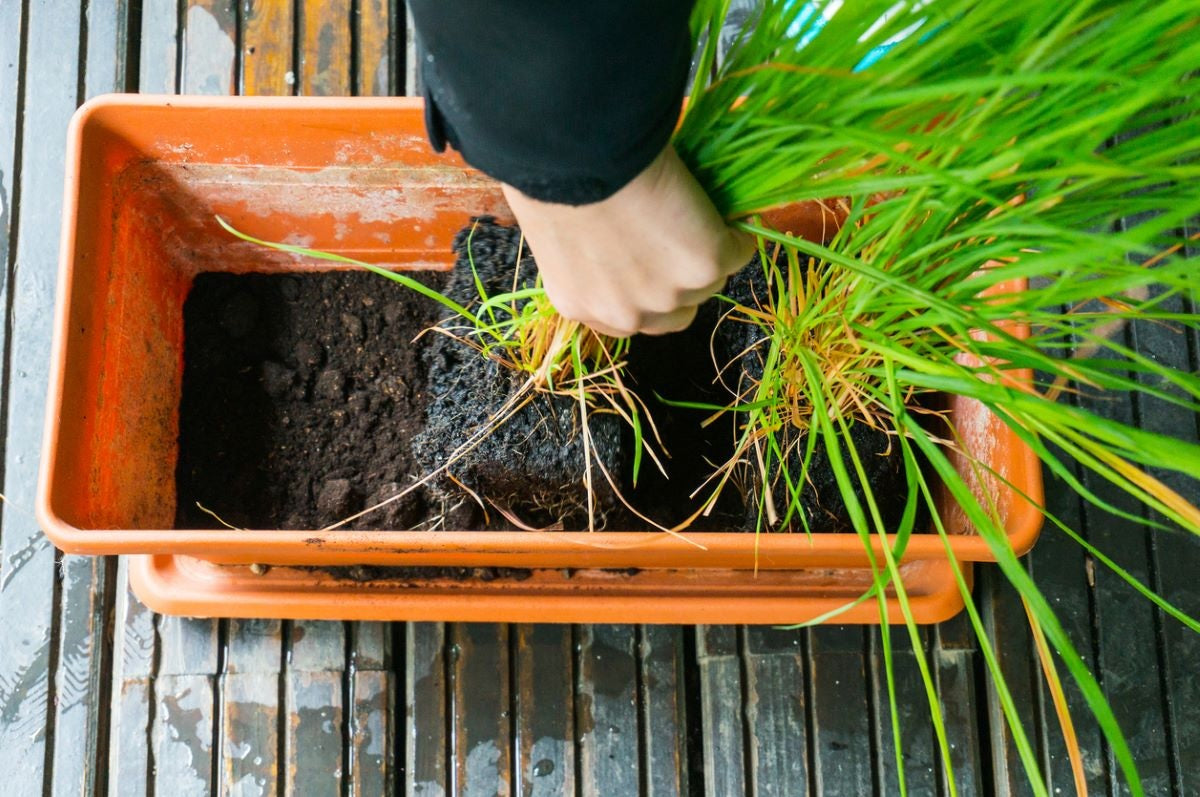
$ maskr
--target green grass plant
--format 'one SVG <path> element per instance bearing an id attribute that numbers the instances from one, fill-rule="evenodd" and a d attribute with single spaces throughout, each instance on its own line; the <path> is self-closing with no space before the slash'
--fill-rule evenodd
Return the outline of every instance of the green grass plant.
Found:
<path id="1" fill-rule="evenodd" d="M 926 653 L 899 573 L 905 546 L 925 513 L 943 543 L 1018 756 L 1035 795 L 1049 794 L 1046 777 L 996 657 L 997 640 L 988 634 L 935 499 L 943 491 L 957 504 L 1022 599 L 1056 711 L 1064 728 L 1080 789 L 1082 768 L 1059 671 L 1069 674 L 1099 725 L 1132 794 L 1143 794 L 1136 762 L 1105 696 L 1052 607 L 1010 545 L 1001 510 L 980 485 L 1005 481 L 965 447 L 960 433 L 929 399 L 937 393 L 977 399 L 1033 449 L 1049 472 L 1098 508 L 1164 533 L 1200 534 L 1200 509 L 1149 469 L 1200 481 L 1200 446 L 1114 421 L 1087 409 L 1081 398 L 1134 391 L 1200 413 L 1200 375 L 1170 368 L 1124 344 L 1121 329 L 1130 322 L 1200 330 L 1196 306 L 1200 277 L 1187 229 L 1200 215 L 1200 0 L 1048 3 L 1038 0 L 853 0 L 811 3 L 765 0 L 737 37 L 721 40 L 730 0 L 700 0 L 692 16 L 700 62 L 674 146 L 727 219 L 759 240 L 768 291 L 756 304 L 730 304 L 724 321 L 758 328 L 761 377 L 738 382 L 728 405 L 705 409 L 726 414 L 737 425 L 736 446 L 705 489 L 708 504 L 748 465 L 758 472 L 760 528 L 805 523 L 797 501 L 816 447 L 824 447 L 875 581 L 852 605 L 895 598 L 907 623 L 901 629 L 881 628 L 891 717 L 898 716 L 891 635 L 899 632 L 912 643 L 944 767 L 951 770 L 951 748 Z M 587 412 L 618 412 L 639 432 L 639 450 L 652 451 L 650 412 L 620 377 L 630 342 L 608 339 L 556 315 L 539 283 L 514 290 L 463 307 L 434 294 L 456 317 L 447 331 L 527 376 L 529 387 L 577 398 L 585 431 Z M 888 432 L 907 475 L 900 525 L 887 525 L 850 435 L 857 423 Z M 828 241 L 809 240 L 778 232 L 759 214 L 810 199 L 841 209 L 842 225 Z M 1176 621 L 1199 633 L 1200 622 L 1138 580 L 1066 522 L 1047 513 L 1049 533 L 1063 533 Z M 275 248 L 347 263 L 347 258 L 276 244 Z M 781 478 L 790 501 L 775 507 L 771 485 Z M 1114 493 L 1126 493 L 1148 511 L 1123 510 Z M 404 275 L 359 263 L 429 295 Z M 902 792 L 906 792 L 901 739 L 894 742 Z"/>
<path id="2" fill-rule="evenodd" d="M 1109 420 L 1068 399 L 1134 390 L 1200 412 L 1200 378 L 1162 365 L 1124 345 L 1118 330 L 1131 321 L 1200 329 L 1197 314 L 1169 308 L 1174 298 L 1196 299 L 1200 267 L 1187 253 L 1187 225 L 1200 215 L 1200 102 L 1194 71 L 1200 60 L 1200 3 L 1088 2 L 1061 4 L 1007 0 L 839 3 L 766 2 L 717 63 L 717 40 L 729 3 L 701 3 L 693 16 L 698 36 L 708 33 L 676 147 L 727 218 L 785 254 L 764 260 L 771 291 L 753 306 L 733 307 L 726 321 L 758 326 L 762 377 L 741 386 L 726 410 L 736 418 L 739 438 L 716 488 L 747 461 L 760 472 L 762 513 L 774 521 L 795 517 L 813 446 L 825 447 L 856 532 L 870 551 L 872 537 L 884 542 L 871 593 L 882 608 L 886 588 L 896 592 L 922 673 L 945 767 L 951 755 L 923 648 L 912 624 L 897 562 L 919 514 L 906 511 L 898 529 L 885 526 L 848 432 L 862 422 L 890 432 L 904 459 L 910 510 L 918 501 L 935 510 L 935 476 L 982 537 L 1027 608 L 1053 697 L 1060 695 L 1057 666 L 1069 671 L 1098 723 L 1133 794 L 1142 793 L 1137 766 L 1104 694 L 1053 610 L 1010 546 L 999 510 L 977 483 L 1003 479 L 969 454 L 950 422 L 923 409 L 930 394 L 945 393 L 977 399 L 1029 444 L 1050 471 L 1102 510 L 1173 533 L 1200 534 L 1200 510 L 1146 468 L 1200 478 L 1200 447 Z M 945 543 L 1014 742 L 1035 794 L 1049 793 L 1045 778 L 1007 686 L 940 517 L 932 511 L 935 529 Z M 780 234 L 755 216 L 775 206 L 812 199 L 836 200 L 846 211 L 841 229 L 826 243 Z M 1200 626 L 1053 516 L 1049 524 L 1080 543 L 1144 596 L 1195 631 Z M 1112 491 L 1125 492 L 1150 510 L 1149 519 L 1118 508 Z M 788 507 L 772 507 L 771 480 L 782 479 L 792 500 Z M 1073 462 L 1091 471 L 1104 489 L 1094 489 L 1074 475 Z M 896 697 L 890 658 L 884 658 L 893 717 Z M 1018 368 L 1037 375 L 1028 386 L 1012 379 Z M 969 460 L 968 475 L 954 467 L 952 451 Z"/>

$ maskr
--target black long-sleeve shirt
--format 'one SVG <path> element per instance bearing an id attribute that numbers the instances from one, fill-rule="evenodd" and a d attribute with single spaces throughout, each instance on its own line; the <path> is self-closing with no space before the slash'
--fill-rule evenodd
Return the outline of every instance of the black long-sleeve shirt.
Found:
<path id="1" fill-rule="evenodd" d="M 677 121 L 692 53 L 688 22 L 692 0 L 646 0 L 639 2 L 548 0 L 411 0 L 425 88 L 427 128 L 434 148 L 442 152 L 447 143 L 459 151 L 469 164 L 539 200 L 576 205 L 599 201 L 610 196 L 639 174 L 665 147 Z"/>

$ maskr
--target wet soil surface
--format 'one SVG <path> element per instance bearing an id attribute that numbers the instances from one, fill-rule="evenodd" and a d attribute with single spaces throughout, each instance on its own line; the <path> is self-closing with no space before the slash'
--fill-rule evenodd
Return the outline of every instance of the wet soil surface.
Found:
<path id="1" fill-rule="evenodd" d="M 185 362 L 181 413 L 177 527 L 200 528 L 220 525 L 201 505 L 236 527 L 314 529 L 325 527 L 408 489 L 405 496 L 350 523 L 347 528 L 512 528 L 498 507 L 532 526 L 587 527 L 579 404 L 573 399 L 538 397 L 448 469 L 453 478 L 440 476 L 413 490 L 413 483 L 439 467 L 506 403 L 521 380 L 480 359 L 475 351 L 439 333 L 416 336 L 449 314 L 444 308 L 376 275 L 359 272 L 326 272 L 297 275 L 200 274 L 185 306 Z M 634 340 L 628 379 L 649 404 L 662 439 L 667 480 L 644 458 L 638 485 L 631 484 L 632 433 L 614 414 L 594 414 L 589 421 L 592 444 L 638 511 L 667 524 L 688 516 L 697 503 L 691 495 L 732 448 L 733 426 L 726 418 L 702 430 L 708 412 L 670 408 L 655 401 L 655 394 L 681 401 L 726 404 L 729 393 L 714 383 L 713 359 L 746 350 L 745 327 L 728 340 L 712 333 L 722 306 L 710 301 L 689 330 L 676 335 Z M 520 233 L 484 220 L 455 240 L 459 261 L 452 274 L 425 274 L 421 278 L 465 304 L 477 297 L 476 275 L 490 294 L 533 282 L 537 268 L 524 250 L 518 283 L 513 283 Z M 743 503 L 738 490 L 728 490 L 718 510 L 695 526 L 702 530 L 752 530 L 755 508 Z M 593 478 L 598 521 L 616 530 L 649 528 L 624 507 L 602 478 Z M 841 501 L 817 501 L 814 492 L 806 506 L 818 530 L 844 530 Z M 815 489 L 825 496 L 832 485 L 827 461 L 810 473 Z M 863 450 L 878 453 L 879 440 L 862 439 Z M 894 462 L 880 469 L 881 480 L 896 470 Z M 366 568 L 359 578 L 376 577 L 376 568 Z M 487 515 L 471 493 L 487 500 Z M 756 368 L 747 355 L 741 367 Z"/>
<path id="2" fill-rule="evenodd" d="M 217 521 L 198 507 L 200 503 L 237 527 L 315 529 L 331 524 L 399 492 L 422 468 L 411 459 L 411 439 L 424 425 L 425 381 L 420 349 L 410 341 L 440 317 L 432 303 L 373 274 L 361 272 L 324 272 L 298 276 L 214 273 L 198 275 L 185 306 L 185 363 L 181 406 L 177 525 L 181 527 L 212 527 Z M 419 490 L 350 526 L 409 528 L 426 520 L 427 511 Z M 438 285 L 446 275 L 432 274 L 424 278 Z"/>

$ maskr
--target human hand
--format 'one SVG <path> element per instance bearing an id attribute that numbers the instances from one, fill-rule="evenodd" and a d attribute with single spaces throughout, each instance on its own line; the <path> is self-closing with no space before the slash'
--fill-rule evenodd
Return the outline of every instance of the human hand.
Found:
<path id="1" fill-rule="evenodd" d="M 699 304 L 723 288 L 725 279 L 748 262 L 754 251 L 751 238 L 726 226 L 714 206 L 670 145 L 641 173 L 611 197 L 582 207 L 535 201 L 507 184 L 503 190 L 532 250 L 550 300 L 561 315 L 586 324 L 602 334 L 623 337 L 637 333 L 660 334 L 685 329 L 693 320 Z"/>

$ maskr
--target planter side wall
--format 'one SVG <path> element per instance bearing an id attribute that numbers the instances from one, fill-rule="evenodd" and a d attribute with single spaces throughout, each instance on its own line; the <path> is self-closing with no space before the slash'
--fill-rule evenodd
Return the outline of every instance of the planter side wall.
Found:
<path id="1" fill-rule="evenodd" d="M 475 565 L 645 567 L 864 566 L 866 556 L 856 535 L 773 535 L 758 541 L 746 534 L 701 535 L 706 551 L 660 534 L 647 541 L 621 533 L 533 534 L 460 533 L 173 530 L 179 397 L 182 368 L 182 305 L 192 278 L 201 271 L 306 271 L 319 266 L 234 240 L 214 222 L 218 214 L 251 235 L 332 250 L 399 268 L 447 267 L 451 237 L 474 214 L 509 215 L 497 185 L 452 157 L 435 156 L 425 140 L 420 103 L 413 100 L 105 97 L 80 109 L 68 158 L 68 196 L 60 286 L 60 308 L 38 512 L 45 530 L 60 547 L 76 553 L 184 553 L 223 562 L 471 564 Z M 975 426 L 995 468 L 1037 501 L 1041 495 L 1040 470 L 1032 453 L 997 419 L 988 415 L 958 420 Z M 1027 551 L 1041 523 L 1037 510 L 993 485 L 1002 513 L 1007 513 L 1012 547 Z M 991 558 L 983 539 L 963 533 L 953 541 L 957 556 L 971 560 Z M 942 541 L 924 534 L 910 542 L 906 558 L 945 558 Z M 968 531 L 962 520 L 946 515 L 957 533 Z"/>

